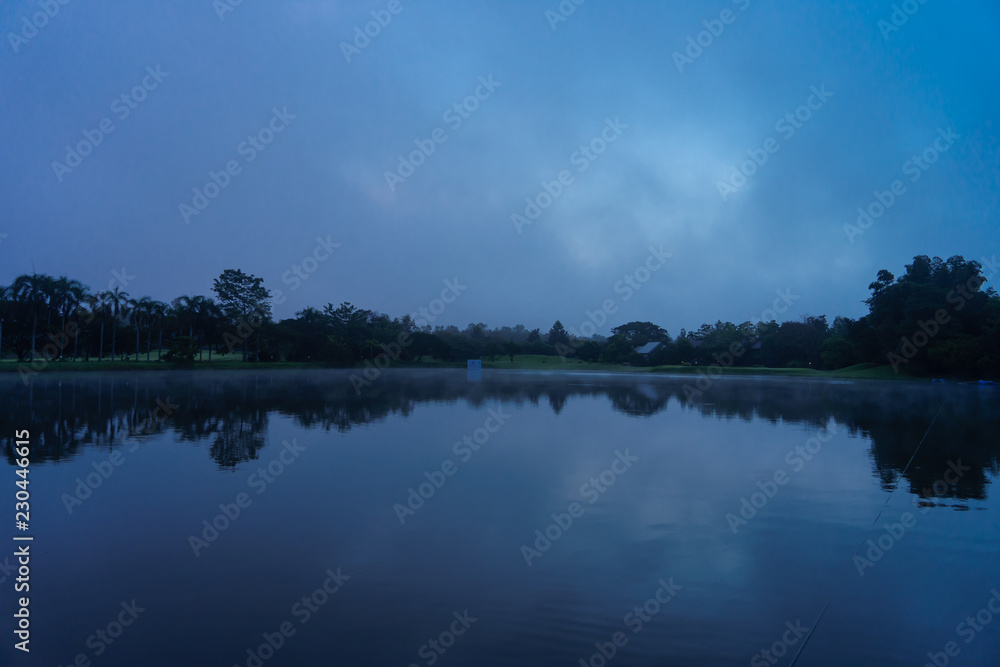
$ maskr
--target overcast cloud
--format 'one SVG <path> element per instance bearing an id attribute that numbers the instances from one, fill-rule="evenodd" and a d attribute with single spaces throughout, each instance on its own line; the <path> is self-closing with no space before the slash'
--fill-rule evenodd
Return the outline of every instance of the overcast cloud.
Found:
<path id="1" fill-rule="evenodd" d="M 628 320 L 651 320 L 675 334 L 718 319 L 740 322 L 760 315 L 786 289 L 799 297 L 782 319 L 811 314 L 861 316 L 868 285 L 882 267 L 898 274 L 916 253 L 979 259 L 997 254 L 999 10 L 994 2 L 849 2 L 720 0 L 692 3 L 586 1 L 558 21 L 559 1 L 466 3 L 419 0 L 252 2 L 230 7 L 227 0 L 174 3 L 6 1 L 0 9 L 0 148 L 0 283 L 32 271 L 71 275 L 99 291 L 124 270 L 129 293 L 166 300 L 182 294 L 211 294 L 211 281 L 225 268 L 242 268 L 283 293 L 274 315 L 288 318 L 305 306 L 346 301 L 393 315 L 410 314 L 439 296 L 447 279 L 469 286 L 441 318 L 442 324 L 547 327 L 557 318 L 573 328 L 610 298 L 620 309 L 600 333 Z M 671 257 L 630 295 L 619 282 L 647 263 L 651 247 Z M 899 179 L 888 210 L 859 235 L 846 229 Z M 548 204 L 545 182 L 556 197 L 529 225 L 511 217 L 534 215 L 525 198 Z M 420 148 L 435 150 L 411 173 L 399 161 Z M 732 180 L 733 168 L 756 156 L 752 177 Z M 78 160 L 66 153 L 81 143 L 98 143 Z M 307 257 L 308 279 L 291 278 Z"/>

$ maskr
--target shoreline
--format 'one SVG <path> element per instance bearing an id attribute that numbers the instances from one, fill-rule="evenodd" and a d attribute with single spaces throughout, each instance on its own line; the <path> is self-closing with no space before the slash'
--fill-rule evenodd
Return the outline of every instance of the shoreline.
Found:
<path id="1" fill-rule="evenodd" d="M 483 361 L 483 370 L 540 372 L 599 372 L 612 374 L 659 375 L 707 375 L 711 377 L 784 377 L 800 379 L 933 381 L 931 377 L 924 377 L 894 372 L 889 365 L 877 366 L 860 365 L 837 370 L 820 370 L 805 368 L 723 367 L 717 365 L 634 367 L 551 357 L 540 359 L 536 357 L 515 358 L 515 362 L 503 361 Z M 322 370 L 363 371 L 367 366 L 338 367 L 312 362 L 255 362 L 227 361 L 199 362 L 185 366 L 175 366 L 164 362 L 146 361 L 65 361 L 45 363 L 43 368 L 32 368 L 32 362 L 0 361 L 0 375 L 25 372 L 33 377 L 67 373 L 94 372 L 160 372 L 164 371 L 225 372 L 256 370 Z M 466 370 L 466 365 L 461 362 L 394 362 L 387 369 L 432 370 Z M 947 382 L 976 381 L 976 379 L 945 375 Z"/>

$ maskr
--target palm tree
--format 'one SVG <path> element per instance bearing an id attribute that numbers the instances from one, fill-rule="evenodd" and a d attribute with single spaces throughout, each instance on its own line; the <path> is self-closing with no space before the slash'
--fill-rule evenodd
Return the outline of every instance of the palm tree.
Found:
<path id="1" fill-rule="evenodd" d="M 57 282 L 57 288 L 60 292 L 62 324 L 64 332 L 66 318 L 74 314 L 77 314 L 77 322 L 79 322 L 79 310 L 82 304 L 87 302 L 89 295 L 89 289 L 78 280 L 62 277 Z M 76 328 L 74 336 L 73 360 L 77 360 L 77 347 L 79 336 L 79 327 Z"/>
<path id="2" fill-rule="evenodd" d="M 56 304 L 56 279 L 50 275 L 42 274 L 39 278 L 42 284 L 42 290 L 45 295 L 45 304 L 46 326 L 51 326 L 51 318 L 52 312 Z"/>
<path id="3" fill-rule="evenodd" d="M 211 362 L 213 341 L 217 340 L 217 333 L 225 319 L 225 315 L 221 307 L 212 298 L 205 298 L 202 304 L 201 313 L 202 321 L 205 333 L 205 337 L 208 348 L 208 361 Z"/>
<path id="4" fill-rule="evenodd" d="M 177 318 L 176 310 L 171 305 L 161 302 L 157 302 L 159 308 L 158 317 L 159 324 L 158 361 L 162 361 L 163 339 L 163 329 L 169 325 L 172 326 L 172 320 Z"/>
<path id="5" fill-rule="evenodd" d="M 89 295 L 86 300 L 89 307 L 96 317 L 100 317 L 99 359 L 99 361 L 103 361 L 104 326 L 107 313 L 107 307 L 101 297 L 101 293 L 97 295 Z M 89 360 L 89 351 L 88 358 Z"/>
<path id="6" fill-rule="evenodd" d="M 135 332 L 135 345 L 136 361 L 138 361 L 139 347 L 139 339 L 142 315 L 141 310 L 141 299 L 130 298 L 127 302 L 126 322 L 134 326 Z"/>
<path id="7" fill-rule="evenodd" d="M 113 290 L 108 290 L 101 292 L 98 296 L 106 307 L 109 313 L 113 318 L 113 332 L 111 356 L 112 360 L 115 360 L 116 346 L 116 336 L 119 319 L 129 311 L 128 307 L 130 302 L 128 293 L 116 286 Z"/>
<path id="8" fill-rule="evenodd" d="M 136 330 L 136 362 L 139 362 L 140 348 L 140 334 L 143 323 L 149 326 L 149 322 L 152 317 L 153 300 L 149 297 L 143 297 L 137 300 L 134 299 L 129 302 L 131 309 L 131 318 Z M 147 361 L 148 359 L 148 345 L 147 347 Z"/>
<path id="9" fill-rule="evenodd" d="M 329 323 L 329 317 L 323 312 L 311 306 L 307 306 L 302 310 L 296 313 L 296 318 L 306 325 L 311 327 L 316 326 L 323 326 Z"/>
<path id="10" fill-rule="evenodd" d="M 0 360 L 2 360 L 2 346 L 3 336 L 2 332 L 4 317 L 6 315 L 10 305 L 8 298 L 12 292 L 10 288 L 0 284 Z"/>
<path id="11" fill-rule="evenodd" d="M 177 336 L 183 335 L 185 327 L 187 328 L 189 337 L 193 340 L 194 336 L 194 322 L 196 315 L 196 308 L 195 304 L 197 297 L 184 295 L 174 299 L 171 303 L 173 313 L 177 320 L 178 331 Z"/>
<path id="12" fill-rule="evenodd" d="M 172 304 L 179 321 L 180 334 L 186 324 L 189 337 L 198 342 L 199 354 L 199 361 L 202 357 L 204 340 L 206 331 L 219 308 L 212 299 L 200 295 L 182 296 L 175 299 Z"/>
<path id="13" fill-rule="evenodd" d="M 198 296 L 193 298 L 196 311 L 196 321 L 199 328 L 199 362 L 202 358 L 204 344 L 209 346 L 209 362 L 211 358 L 211 341 L 224 315 L 218 304 L 210 297 Z"/>
<path id="14" fill-rule="evenodd" d="M 50 276 L 34 274 L 20 276 L 15 279 L 11 288 L 16 299 L 30 306 L 32 315 L 32 329 L 30 351 L 30 361 L 34 361 L 37 331 L 38 308 L 43 306 L 47 308 L 52 296 L 54 280 Z"/>
<path id="15" fill-rule="evenodd" d="M 65 331 L 65 321 L 68 314 L 76 304 L 74 297 L 76 292 L 86 290 L 85 286 L 77 280 L 68 278 L 67 276 L 61 276 L 54 280 L 52 286 L 53 291 L 52 298 L 52 306 L 59 312 L 61 319 L 60 326 Z"/>
<path id="16" fill-rule="evenodd" d="M 174 299 L 171 303 L 173 312 L 177 319 L 178 329 L 178 335 L 182 335 L 185 327 L 189 328 L 189 334 L 193 339 L 193 324 L 195 311 L 193 303 L 197 297 L 185 296 L 181 296 Z"/>
<path id="17" fill-rule="evenodd" d="M 147 325 L 147 347 L 146 362 L 150 361 L 151 341 L 151 333 L 154 323 L 161 323 L 160 332 L 160 344 L 162 349 L 162 322 L 165 317 L 169 307 L 165 303 L 154 300 L 150 300 L 146 307 Z"/>
<path id="18" fill-rule="evenodd" d="M 198 344 L 199 354 L 199 361 L 201 361 L 203 352 L 204 324 L 206 312 L 206 305 L 207 299 L 203 296 L 197 295 L 188 298 L 191 310 L 190 333 L 192 338 L 196 340 Z"/>

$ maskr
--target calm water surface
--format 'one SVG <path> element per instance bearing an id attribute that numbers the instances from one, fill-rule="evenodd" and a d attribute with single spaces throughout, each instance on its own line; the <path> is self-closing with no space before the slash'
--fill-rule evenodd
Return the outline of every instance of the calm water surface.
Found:
<path id="1" fill-rule="evenodd" d="M 389 372 L 357 396 L 345 371 L 49 375 L 26 387 L 13 375 L 0 378 L 0 430 L 7 460 L 4 512 L 13 527 L 14 429 L 32 433 L 31 656 L 16 651 L 6 622 L 0 664 L 70 665 L 82 655 L 94 665 L 523 665 L 788 665 L 814 625 L 798 665 L 923 665 L 953 642 L 950 665 L 1000 664 L 1000 599 L 1000 525 L 994 484 L 998 472 L 1000 393 L 978 386 L 747 378 L 718 380 L 699 395 L 688 377 L 484 372 L 478 382 L 461 372 Z M 0 569 L 4 618 L 14 612 L 10 559 Z"/>

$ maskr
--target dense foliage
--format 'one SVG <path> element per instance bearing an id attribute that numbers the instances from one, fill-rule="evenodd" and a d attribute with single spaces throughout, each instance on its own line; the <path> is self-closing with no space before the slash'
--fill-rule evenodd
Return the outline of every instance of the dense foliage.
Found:
<path id="1" fill-rule="evenodd" d="M 870 287 L 869 314 L 858 319 L 803 316 L 800 321 L 743 323 L 719 322 L 671 337 L 668 331 L 651 322 L 630 322 L 612 329 L 610 337 L 576 338 L 557 320 L 546 333 L 520 325 L 489 329 L 485 323 L 472 323 L 462 330 L 455 326 L 418 327 L 411 316 L 393 317 L 346 303 L 302 310 L 292 319 L 272 321 L 269 295 L 261 279 L 238 270 L 226 270 L 212 285 L 218 301 L 202 296 L 181 296 L 166 304 L 146 297 L 135 299 L 118 287 L 94 294 L 77 280 L 36 274 L 19 276 L 10 286 L 0 287 L 0 354 L 40 366 L 56 359 L 160 359 L 159 351 L 171 350 L 170 359 L 184 363 L 238 350 L 244 360 L 284 360 L 350 366 L 383 356 L 389 360 L 418 361 L 428 358 L 445 361 L 514 359 L 519 354 L 559 356 L 594 362 L 648 366 L 688 364 L 836 369 L 859 364 L 890 365 L 909 374 L 1000 376 L 1000 298 L 992 287 L 986 290 L 982 264 L 958 256 L 945 260 L 918 255 L 899 278 L 882 269 Z"/>

